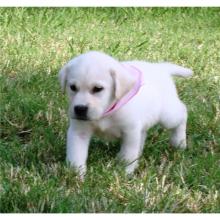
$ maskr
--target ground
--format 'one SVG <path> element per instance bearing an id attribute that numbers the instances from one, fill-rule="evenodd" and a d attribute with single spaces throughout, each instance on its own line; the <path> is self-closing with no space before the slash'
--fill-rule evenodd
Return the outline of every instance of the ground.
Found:
<path id="1" fill-rule="evenodd" d="M 0 133 L 0 212 L 130 212 L 220 212 L 220 52 L 220 8 L 214 8 L 50 8 L 0 8 L 0 15 Z M 65 164 L 65 149 L 66 131 L 68 124 L 67 113 L 67 99 L 61 92 L 57 75 L 61 66 L 74 56 L 89 50 L 98 50 L 103 51 L 121 60 L 169 61 L 193 69 L 195 75 L 189 79 L 175 79 L 180 97 L 187 105 L 189 114 L 187 134 L 189 147 L 184 151 L 172 149 L 168 141 L 169 133 L 158 126 L 150 130 L 139 167 L 132 178 L 126 176 L 122 165 L 118 165 L 114 158 L 120 146 L 118 141 L 108 142 L 95 138 L 91 142 L 88 163 L 88 171 L 84 183 L 79 180 L 73 170 Z"/>

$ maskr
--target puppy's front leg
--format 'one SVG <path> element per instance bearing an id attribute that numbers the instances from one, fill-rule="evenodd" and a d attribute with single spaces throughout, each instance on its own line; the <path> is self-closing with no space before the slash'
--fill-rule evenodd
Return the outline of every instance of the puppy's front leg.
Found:
<path id="1" fill-rule="evenodd" d="M 80 123 L 75 121 L 74 123 L 71 123 L 67 133 L 67 162 L 69 162 L 71 166 L 73 166 L 79 172 L 80 178 L 84 176 L 86 172 L 86 160 L 87 160 L 89 144 L 91 136 L 92 133 L 90 128 L 89 127 L 84 125 L 84 122 Z"/>
<path id="2" fill-rule="evenodd" d="M 142 141 L 142 133 L 140 129 L 135 129 L 133 130 L 125 131 L 123 136 L 122 145 L 119 153 L 118 154 L 119 159 L 120 159 L 126 162 L 127 164 L 126 169 L 126 173 L 128 174 L 132 174 L 137 166 L 138 166 L 138 159 L 142 151 L 141 147 Z"/>

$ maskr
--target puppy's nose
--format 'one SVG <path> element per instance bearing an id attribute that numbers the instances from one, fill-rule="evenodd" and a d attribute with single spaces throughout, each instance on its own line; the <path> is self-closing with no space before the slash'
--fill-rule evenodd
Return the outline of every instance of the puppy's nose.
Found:
<path id="1" fill-rule="evenodd" d="M 76 116 L 80 118 L 85 119 L 87 118 L 88 106 L 82 105 L 78 105 L 74 107 L 74 109 Z"/>

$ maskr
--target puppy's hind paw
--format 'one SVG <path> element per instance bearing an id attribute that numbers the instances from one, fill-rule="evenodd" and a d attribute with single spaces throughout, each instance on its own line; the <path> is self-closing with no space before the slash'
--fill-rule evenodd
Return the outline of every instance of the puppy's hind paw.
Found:
<path id="1" fill-rule="evenodd" d="M 184 150 L 184 148 L 185 150 L 187 146 L 186 142 L 186 139 L 178 140 L 177 140 L 173 138 L 170 140 L 170 144 L 174 147 L 178 149 Z"/>

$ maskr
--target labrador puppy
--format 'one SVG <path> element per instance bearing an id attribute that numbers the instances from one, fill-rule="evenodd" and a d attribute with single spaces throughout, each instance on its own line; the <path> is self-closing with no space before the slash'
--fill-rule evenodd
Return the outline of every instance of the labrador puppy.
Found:
<path id="1" fill-rule="evenodd" d="M 62 89 L 67 91 L 69 99 L 69 113 L 70 125 L 67 134 L 67 160 L 71 166 L 75 167 L 82 178 L 86 172 L 86 164 L 90 140 L 93 134 L 99 134 L 110 137 L 121 138 L 122 144 L 117 157 L 126 162 L 126 171 L 129 175 L 134 171 L 138 164 L 138 159 L 142 153 L 148 129 L 158 123 L 171 131 L 170 142 L 172 146 L 183 149 L 186 148 L 186 134 L 187 112 L 186 107 L 178 97 L 175 85 L 171 76 L 176 76 L 187 77 L 192 75 L 192 70 L 170 63 L 152 63 L 141 61 L 131 61 L 121 62 L 102 52 L 91 51 L 78 56 L 68 62 L 59 72 L 59 77 Z"/>

